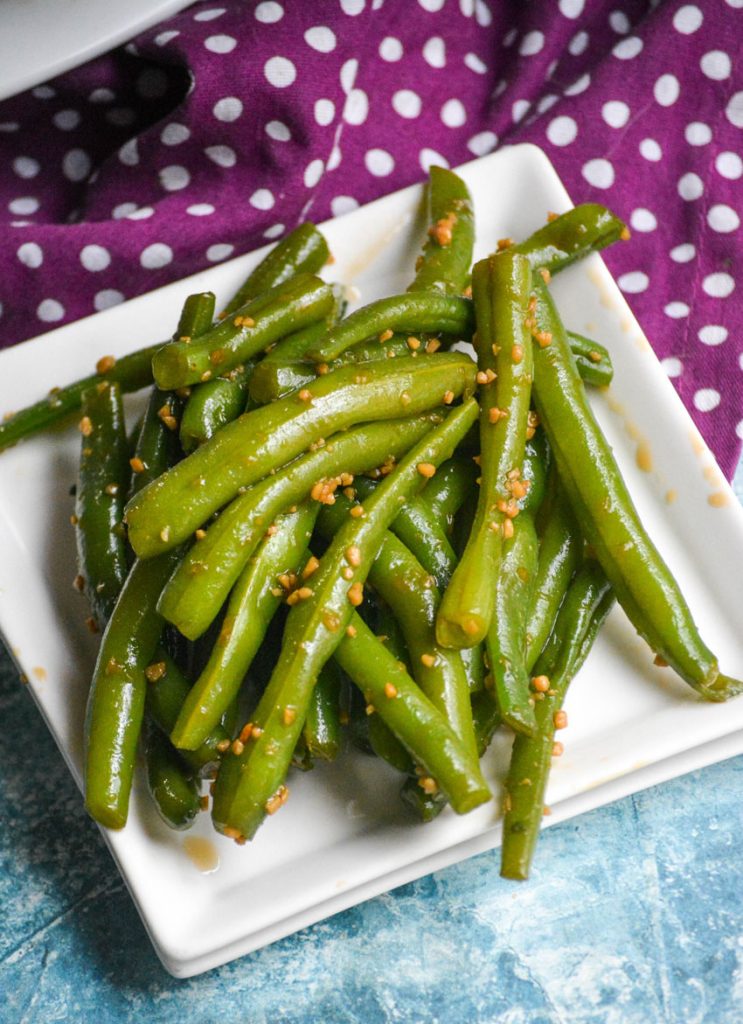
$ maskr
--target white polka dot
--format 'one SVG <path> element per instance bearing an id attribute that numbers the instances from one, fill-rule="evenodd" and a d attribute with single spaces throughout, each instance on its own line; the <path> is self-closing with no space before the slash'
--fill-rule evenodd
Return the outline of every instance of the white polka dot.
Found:
<path id="1" fill-rule="evenodd" d="M 94 308 L 99 312 L 117 305 L 124 301 L 124 296 L 120 291 L 113 289 L 105 289 L 97 292 L 93 300 Z"/>
<path id="2" fill-rule="evenodd" d="M 418 0 L 419 4 L 422 8 L 430 13 L 434 13 L 442 9 L 446 0 Z"/>
<path id="3" fill-rule="evenodd" d="M 664 308 L 664 312 L 669 318 L 676 319 L 681 319 L 686 317 L 689 315 L 690 309 L 688 305 L 680 301 L 675 301 L 667 304 Z"/>
<path id="4" fill-rule="evenodd" d="M 241 115 L 243 111 L 243 103 L 236 97 L 226 97 L 217 101 L 213 106 L 212 111 L 216 119 L 222 122 L 232 122 L 238 119 Z"/>
<path id="5" fill-rule="evenodd" d="M 167 93 L 169 85 L 168 75 L 161 68 L 148 68 L 140 73 L 136 81 L 136 90 L 141 97 L 147 99 L 153 99 L 162 97 Z"/>
<path id="6" fill-rule="evenodd" d="M 281 121 L 276 120 L 272 120 L 265 125 L 266 134 L 275 141 L 285 142 L 291 140 L 291 133 L 289 127 Z"/>
<path id="7" fill-rule="evenodd" d="M 551 109 L 553 105 L 559 101 L 559 97 L 553 94 L 547 94 L 538 101 L 536 109 L 538 113 L 543 113 Z"/>
<path id="8" fill-rule="evenodd" d="M 190 136 L 190 129 L 185 125 L 178 123 L 170 123 L 163 128 L 160 137 L 163 144 L 170 146 L 178 145 L 187 140 Z"/>
<path id="9" fill-rule="evenodd" d="M 640 154 L 647 160 L 654 162 L 660 161 L 662 157 L 662 149 L 656 140 L 648 138 L 642 140 L 639 147 Z"/>
<path id="10" fill-rule="evenodd" d="M 714 409 L 720 404 L 721 398 L 720 394 L 717 390 L 710 388 L 704 388 L 696 391 L 693 397 L 693 403 L 697 410 L 704 412 L 708 412 Z"/>
<path id="11" fill-rule="evenodd" d="M 511 110 L 512 114 L 512 118 L 515 123 L 519 123 L 527 114 L 531 106 L 530 100 L 520 99 L 513 102 Z"/>
<path id="12" fill-rule="evenodd" d="M 718 325 L 708 325 L 701 328 L 698 333 L 698 337 L 702 343 L 708 346 L 716 346 L 726 342 L 728 335 L 728 330 L 724 326 Z"/>
<path id="13" fill-rule="evenodd" d="M 263 233 L 263 237 L 270 239 L 274 239 L 280 237 L 285 232 L 285 225 L 278 223 L 267 228 Z"/>
<path id="14" fill-rule="evenodd" d="M 738 9 L 743 8 L 743 0 L 725 0 L 726 3 L 732 8 Z"/>
<path id="15" fill-rule="evenodd" d="M 336 38 L 335 34 L 329 27 L 323 26 L 316 26 L 307 30 L 304 34 L 304 39 L 311 48 L 321 53 L 328 53 L 333 51 L 336 46 Z"/>
<path id="16" fill-rule="evenodd" d="M 67 131 L 75 129 L 80 124 L 81 117 L 78 111 L 71 109 L 68 109 L 59 111 L 53 115 L 52 121 L 57 128 Z"/>
<path id="17" fill-rule="evenodd" d="M 585 73 L 567 87 L 565 88 L 564 93 L 567 96 L 572 96 L 577 95 L 585 91 L 591 83 L 590 73 Z"/>
<path id="18" fill-rule="evenodd" d="M 72 149 L 67 152 L 64 157 L 62 163 L 62 168 L 64 176 L 69 180 L 75 182 L 79 182 L 85 180 L 88 176 L 92 167 L 90 158 L 86 152 L 81 149 Z"/>
<path id="19" fill-rule="evenodd" d="M 275 204 L 275 199 L 273 194 L 268 188 L 260 188 L 253 193 L 249 199 L 250 205 L 259 210 L 267 211 L 273 208 Z"/>
<path id="20" fill-rule="evenodd" d="M 553 119 L 547 127 L 546 134 L 549 141 L 556 146 L 566 146 L 573 142 L 577 135 L 578 131 L 578 127 L 576 122 L 573 118 L 566 116 L 560 116 Z"/>
<path id="21" fill-rule="evenodd" d="M 140 255 L 140 263 L 143 268 L 148 269 L 159 269 L 166 266 L 172 262 L 173 256 L 172 248 L 164 243 L 153 243 L 145 248 Z"/>
<path id="22" fill-rule="evenodd" d="M 269 59 L 264 66 L 264 73 L 266 78 L 270 84 L 277 88 L 285 88 L 291 86 L 296 78 L 296 68 L 292 61 L 285 57 L 277 56 Z"/>
<path id="23" fill-rule="evenodd" d="M 217 243 L 208 247 L 206 251 L 206 258 L 211 262 L 216 262 L 221 261 L 229 257 L 234 251 L 234 245 L 227 243 Z"/>
<path id="24" fill-rule="evenodd" d="M 355 16 L 359 14 L 364 10 L 365 4 L 365 0 L 340 0 L 342 9 L 344 13 L 350 16 Z"/>
<path id="25" fill-rule="evenodd" d="M 494 132 L 486 130 L 482 132 L 478 133 L 468 140 L 467 145 L 468 150 L 476 156 L 482 156 L 492 151 L 497 144 L 498 140 L 497 136 Z"/>
<path id="26" fill-rule="evenodd" d="M 487 64 L 478 56 L 474 53 L 470 52 L 464 56 L 464 63 L 469 69 L 478 74 L 486 74 L 488 69 Z"/>
<path id="27" fill-rule="evenodd" d="M 672 74 L 668 73 L 661 76 L 657 79 L 653 90 L 656 101 L 662 106 L 667 107 L 673 105 L 679 97 L 680 91 L 680 85 L 678 79 Z"/>
<path id="28" fill-rule="evenodd" d="M 677 10 L 673 18 L 673 26 L 679 32 L 686 35 L 694 33 L 701 25 L 703 21 L 703 14 L 697 6 L 689 4 L 683 6 Z"/>
<path id="29" fill-rule="evenodd" d="M 719 174 L 729 180 L 738 180 L 743 174 L 743 159 L 736 153 L 728 151 L 719 154 L 716 159 L 715 166 Z"/>
<path id="30" fill-rule="evenodd" d="M 331 202 L 331 210 L 334 216 L 340 216 L 356 209 L 359 205 L 356 199 L 350 196 L 341 195 L 333 198 Z"/>
<path id="31" fill-rule="evenodd" d="M 498 82 L 492 94 L 493 98 L 497 98 L 504 93 L 508 86 L 508 80 L 503 79 Z"/>
<path id="32" fill-rule="evenodd" d="M 189 171 L 185 167 L 178 165 L 170 165 L 160 170 L 159 174 L 159 178 L 162 188 L 169 192 L 178 191 L 188 186 L 191 180 Z"/>
<path id="33" fill-rule="evenodd" d="M 726 115 L 729 121 L 736 127 L 743 128 L 743 91 L 739 91 L 732 96 L 727 105 L 726 110 Z"/>
<path id="34" fill-rule="evenodd" d="M 16 254 L 19 261 L 28 268 L 35 269 L 41 266 L 43 262 L 43 251 L 37 243 L 29 242 L 21 245 L 18 249 Z"/>
<path id="35" fill-rule="evenodd" d="M 731 60 L 728 54 L 719 50 L 707 52 L 700 60 L 700 67 L 705 76 L 714 81 L 722 81 L 730 77 L 731 69 Z"/>
<path id="36" fill-rule="evenodd" d="M 158 34 L 154 39 L 154 42 L 157 46 L 162 47 L 175 38 L 180 34 L 178 30 L 169 30 Z"/>
<path id="37" fill-rule="evenodd" d="M 132 202 L 126 202 L 113 207 L 112 214 L 113 219 L 121 219 L 126 217 L 137 209 L 137 204 Z"/>
<path id="38" fill-rule="evenodd" d="M 735 429 L 735 433 L 739 439 L 743 440 L 743 419 L 737 423 Z M 730 2 L 730 0 L 727 1 Z"/>
<path id="39" fill-rule="evenodd" d="M 712 132 L 708 125 L 701 122 L 691 122 L 686 126 L 684 134 L 688 144 L 696 146 L 708 145 L 712 138 Z"/>
<path id="40" fill-rule="evenodd" d="M 482 27 L 488 27 L 492 22 L 492 15 L 490 9 L 484 1 L 485 0 L 475 0 L 475 15 L 477 23 Z"/>
<path id="41" fill-rule="evenodd" d="M 587 32 L 583 31 L 580 31 L 573 36 L 568 45 L 568 50 L 571 55 L 578 56 L 582 54 L 587 48 L 589 41 L 589 36 Z"/>
<path id="42" fill-rule="evenodd" d="M 424 172 L 428 173 L 431 167 L 435 165 L 449 168 L 449 163 L 444 156 L 429 147 L 424 147 L 419 154 L 419 163 Z"/>
<path id="43" fill-rule="evenodd" d="M 80 262 L 85 269 L 92 272 L 96 272 L 104 270 L 111 264 L 111 257 L 107 249 L 99 245 L 91 244 L 84 247 L 80 253 Z"/>
<path id="44" fill-rule="evenodd" d="M 683 365 L 679 359 L 675 357 L 665 357 L 661 362 L 661 366 L 669 378 L 677 378 L 683 373 Z"/>
<path id="45" fill-rule="evenodd" d="M 740 219 L 736 211 L 726 204 L 715 204 L 709 210 L 707 216 L 707 221 L 710 227 L 715 231 L 719 233 L 729 233 L 737 230 L 740 225 Z"/>
<path id="46" fill-rule="evenodd" d="M 654 231 L 657 227 L 657 220 L 654 214 L 649 210 L 645 208 L 637 208 L 632 213 L 630 217 L 630 224 L 633 229 L 640 232 L 649 232 Z"/>
<path id="47" fill-rule="evenodd" d="M 379 177 L 384 177 L 388 175 L 393 171 L 395 164 L 394 159 L 390 153 L 380 148 L 372 148 L 366 152 L 364 159 L 365 166 L 372 175 Z"/>
<path id="48" fill-rule="evenodd" d="M 606 189 L 610 188 L 613 184 L 615 179 L 615 174 L 613 166 L 609 161 L 603 158 L 596 158 L 585 163 L 582 168 L 582 175 L 591 185 L 597 188 Z"/>
<path id="49" fill-rule="evenodd" d="M 324 162 L 320 159 L 315 159 L 310 162 L 305 169 L 303 178 L 305 187 L 312 188 L 317 185 L 324 171 Z"/>
<path id="50" fill-rule="evenodd" d="M 730 274 L 723 272 L 717 272 L 706 276 L 702 282 L 702 286 L 705 293 L 711 297 L 718 298 L 725 298 L 729 296 L 735 288 L 735 282 Z"/>
<path id="51" fill-rule="evenodd" d="M 354 86 L 359 66 L 359 61 L 355 58 L 351 58 L 343 63 L 339 75 L 341 86 L 345 94 L 348 94 Z"/>
<path id="52" fill-rule="evenodd" d="M 646 290 L 649 284 L 649 280 L 648 275 L 640 271 L 633 271 L 620 276 L 617 281 L 620 288 L 623 292 L 630 294 L 637 294 Z"/>
<path id="53" fill-rule="evenodd" d="M 424 60 L 433 68 L 443 68 L 446 64 L 446 52 L 445 43 L 442 38 L 437 36 L 429 39 L 425 44 L 422 51 Z"/>
<path id="54" fill-rule="evenodd" d="M 383 39 L 379 47 L 379 54 L 382 59 L 388 62 L 395 62 L 400 60 L 403 55 L 403 46 L 399 39 L 389 36 Z"/>
<path id="55" fill-rule="evenodd" d="M 545 40 L 544 34 L 540 31 L 536 30 L 532 30 L 524 35 L 519 45 L 518 51 L 520 55 L 525 56 L 535 55 L 543 49 Z"/>
<path id="56" fill-rule="evenodd" d="M 418 117 L 420 113 L 422 105 L 419 95 L 408 88 L 395 92 L 392 98 L 392 106 L 396 113 L 403 117 L 412 119 Z"/>
<path id="57" fill-rule="evenodd" d="M 621 101 L 607 101 L 602 108 L 602 118 L 610 127 L 618 129 L 623 127 L 629 119 L 630 115 L 630 109 L 628 105 Z"/>
<path id="58" fill-rule="evenodd" d="M 35 177 L 40 172 L 40 165 L 38 161 L 30 157 L 22 156 L 14 159 L 12 167 L 15 173 L 21 178 L 28 179 Z"/>
<path id="59" fill-rule="evenodd" d="M 38 210 L 40 205 L 39 200 L 34 197 L 19 197 L 8 202 L 8 208 L 11 213 L 21 216 L 25 216 L 33 214 Z"/>
<path id="60" fill-rule="evenodd" d="M 44 85 L 38 86 L 32 90 L 32 95 L 37 98 L 42 99 L 49 99 L 56 96 L 56 91 L 51 87 Z"/>
<path id="61" fill-rule="evenodd" d="M 207 50 L 216 54 L 227 54 L 233 51 L 237 45 L 237 40 L 231 36 L 223 34 L 218 34 L 205 38 L 204 45 Z"/>
<path id="62" fill-rule="evenodd" d="M 678 192 L 681 198 L 687 201 L 693 201 L 699 198 L 703 194 L 704 188 L 702 180 L 695 172 L 688 172 L 680 178 L 677 186 Z"/>
<path id="63" fill-rule="evenodd" d="M 105 112 L 105 117 L 106 121 L 118 127 L 126 127 L 132 124 L 136 121 L 136 114 L 133 109 L 124 107 L 115 107 Z"/>
<path id="64" fill-rule="evenodd" d="M 321 126 L 327 126 L 331 124 L 335 116 L 335 105 L 331 99 L 320 98 L 316 101 L 314 107 L 314 116 L 317 123 Z"/>
<path id="65" fill-rule="evenodd" d="M 224 145 L 215 145 L 207 147 L 204 151 L 208 158 L 220 167 L 227 168 L 231 168 L 236 164 L 237 158 L 235 151 L 231 147 Z"/>
<path id="66" fill-rule="evenodd" d="M 624 60 L 634 59 L 643 49 L 643 42 L 638 36 L 628 36 L 620 41 L 613 47 L 612 52 L 615 57 Z"/>
<path id="67" fill-rule="evenodd" d="M 626 34 L 631 29 L 631 24 L 627 16 L 623 11 L 615 10 L 609 14 L 609 23 L 611 28 L 618 34 Z"/>
<path id="68" fill-rule="evenodd" d="M 335 170 L 340 165 L 342 156 L 339 145 L 334 145 L 326 162 L 325 169 L 329 172 Z"/>
<path id="69" fill-rule="evenodd" d="M 671 250 L 669 255 L 674 262 L 681 263 L 685 263 L 689 262 L 695 257 L 696 253 L 694 245 L 690 243 L 684 243 L 675 247 Z"/>
<path id="70" fill-rule="evenodd" d="M 265 24 L 272 24 L 277 22 L 284 16 L 284 10 L 280 4 L 271 0 L 264 0 L 264 2 L 259 3 L 256 8 L 254 14 L 257 20 Z"/>
<path id="71" fill-rule="evenodd" d="M 553 75 L 559 64 L 559 59 L 553 59 L 548 65 L 546 71 L 546 75 L 547 79 L 551 79 Z"/>
<path id="72" fill-rule="evenodd" d="M 18 122 L 2 122 L 0 125 L 0 132 L 5 133 L 11 133 L 19 130 L 20 126 Z"/>
<path id="73" fill-rule="evenodd" d="M 368 98 L 366 92 L 357 88 L 353 88 L 349 93 L 343 111 L 343 119 L 349 124 L 358 126 L 364 123 L 368 115 L 369 107 Z"/>
<path id="74" fill-rule="evenodd" d="M 517 38 L 519 33 L 517 28 L 514 27 L 507 32 L 503 38 L 502 44 L 504 48 L 508 48 L 514 43 Z"/>
<path id="75" fill-rule="evenodd" d="M 138 221 L 139 220 L 147 219 L 154 214 L 154 208 L 147 206 L 138 208 L 127 214 L 126 219 Z"/>
<path id="76" fill-rule="evenodd" d="M 463 126 L 467 119 L 467 115 L 464 106 L 460 100 L 454 98 L 447 101 L 442 107 L 440 113 L 441 119 L 445 126 L 452 128 L 457 128 Z"/>
<path id="77" fill-rule="evenodd" d="M 36 312 L 38 319 L 44 322 L 56 322 L 62 319 L 65 314 L 65 309 L 59 301 L 52 299 L 45 299 L 38 306 Z"/>
<path id="78" fill-rule="evenodd" d="M 193 204 L 188 207 L 186 211 L 189 215 L 201 217 L 210 215 L 215 212 L 215 207 L 208 203 L 201 203 L 197 204 Z"/>
<path id="79" fill-rule="evenodd" d="M 585 2 L 585 0 L 559 0 L 558 5 L 560 12 L 566 17 L 572 19 L 576 19 L 582 14 Z"/>
<path id="80" fill-rule="evenodd" d="M 96 104 L 108 103 L 113 101 L 115 98 L 115 93 L 109 88 L 102 87 L 93 90 L 88 97 L 89 102 Z"/>
<path id="81" fill-rule="evenodd" d="M 200 22 L 207 22 L 216 19 L 226 12 L 226 8 L 213 8 L 204 11 L 200 11 L 194 15 L 194 20 Z"/>

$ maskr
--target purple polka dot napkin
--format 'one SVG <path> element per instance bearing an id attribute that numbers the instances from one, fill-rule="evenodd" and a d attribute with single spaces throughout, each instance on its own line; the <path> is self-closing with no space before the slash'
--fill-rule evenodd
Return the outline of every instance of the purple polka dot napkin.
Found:
<path id="1" fill-rule="evenodd" d="M 115 304 L 278 237 L 304 219 L 319 221 L 423 178 L 431 163 L 456 165 L 506 144 L 529 141 L 545 149 L 576 201 L 600 200 L 628 220 L 634 242 L 608 251 L 607 260 L 691 413 L 728 474 L 733 471 L 743 433 L 741 219 L 743 171 L 743 0 L 531 0 L 323 0 L 313 4 L 298 0 L 205 0 L 147 32 L 127 46 L 0 105 L 0 266 L 0 345 L 8 345 Z"/>

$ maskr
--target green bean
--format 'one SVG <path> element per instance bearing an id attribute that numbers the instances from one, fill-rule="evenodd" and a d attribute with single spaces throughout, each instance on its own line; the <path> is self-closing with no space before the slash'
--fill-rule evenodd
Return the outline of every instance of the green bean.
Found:
<path id="1" fill-rule="evenodd" d="M 476 264 L 473 273 L 473 292 L 477 315 L 476 347 L 478 358 L 481 400 L 480 426 L 481 448 L 481 482 L 475 518 L 470 538 L 444 595 L 438 613 L 436 632 L 441 646 L 459 648 L 473 646 L 485 639 L 493 616 L 495 592 L 492 582 L 498 571 L 503 539 L 513 534 L 512 518 L 518 511 L 513 493 L 522 469 L 528 421 L 532 373 L 531 340 L 526 322 L 531 282 L 531 274 L 527 259 L 507 251 Z"/>
<path id="2" fill-rule="evenodd" d="M 184 452 L 188 453 L 206 442 L 223 426 L 237 418 L 245 409 L 248 396 L 248 390 L 253 364 L 249 363 L 237 367 L 224 377 L 218 377 L 193 387 L 185 405 L 181 418 L 179 436 Z"/>
<path id="3" fill-rule="evenodd" d="M 722 701 L 741 691 L 743 683 L 721 674 L 717 660 L 701 639 L 689 609 L 672 574 L 651 541 L 634 506 L 610 448 L 593 415 L 575 367 L 564 330 L 547 289 L 538 277 L 535 281 L 539 301 L 536 314 L 539 330 L 551 332 L 552 344 L 535 352 L 535 399 L 540 418 L 546 430 L 565 489 L 587 542 L 591 545 L 629 619 L 654 652 L 662 657 L 683 679 L 707 700 Z"/>
<path id="4" fill-rule="evenodd" d="M 553 275 L 576 261 L 621 239 L 629 238 L 629 232 L 624 223 L 606 208 L 598 204 L 583 204 L 555 218 L 524 241 L 510 247 L 509 251 L 523 254 L 528 257 L 532 270 L 543 269 Z"/>
<path id="5" fill-rule="evenodd" d="M 384 760 L 394 768 L 406 775 L 415 773 L 415 764 L 408 751 L 379 714 L 372 713 L 365 716 L 366 720 L 368 740 L 374 754 Z M 408 655 L 400 626 L 388 606 L 379 600 L 379 595 L 375 595 L 375 607 L 376 613 L 374 625 L 379 640 L 406 670 L 410 674 Z"/>
<path id="6" fill-rule="evenodd" d="M 145 671 L 148 682 L 146 698 L 146 709 L 153 722 L 167 735 L 172 731 L 191 688 L 190 683 L 164 647 L 158 646 L 153 655 L 152 661 Z M 203 775 L 215 767 L 221 758 L 225 742 L 229 740 L 230 731 L 224 728 L 218 719 L 213 728 L 204 734 L 201 744 L 192 749 L 180 751 L 182 758 L 192 769 Z"/>
<path id="7" fill-rule="evenodd" d="M 113 356 L 104 356 L 97 363 L 98 372 L 63 387 L 54 387 L 46 398 L 0 420 L 0 451 L 61 421 L 80 410 L 84 393 L 105 381 L 116 381 L 122 393 L 136 392 L 152 383 L 152 356 L 161 347 L 161 343 L 142 349 L 116 360 Z"/>
<path id="8" fill-rule="evenodd" d="M 305 273 L 317 273 L 326 263 L 330 255 L 326 240 L 313 224 L 307 222 L 300 225 L 273 248 L 251 273 L 226 307 L 226 314 L 234 313 L 251 300 L 271 289 L 281 285 L 297 275 Z"/>
<path id="9" fill-rule="evenodd" d="M 271 524 L 275 515 L 312 494 L 317 501 L 332 501 L 336 487 L 355 473 L 370 469 L 388 459 L 399 457 L 431 429 L 433 419 L 428 415 L 405 420 L 368 424 L 339 435 L 323 447 L 296 460 L 274 475 L 266 477 L 232 502 L 190 550 L 164 591 L 159 604 L 159 611 L 191 640 L 201 635 L 214 619 L 243 568 Z"/>
<path id="10" fill-rule="evenodd" d="M 395 360 L 392 365 L 363 369 L 352 365 L 320 378 L 297 395 L 247 413 L 221 430 L 212 439 L 141 492 L 126 509 L 130 543 L 139 556 L 149 557 L 183 541 L 242 488 L 256 482 L 306 449 L 310 444 L 359 422 L 417 415 L 437 405 L 446 390 L 456 397 L 472 389 L 475 367 L 468 357 L 459 353 L 445 353 L 423 360 L 410 358 Z"/>
<path id="11" fill-rule="evenodd" d="M 479 472 L 475 464 L 470 458 L 456 456 L 440 468 L 421 493 L 419 500 L 426 503 L 435 519 L 444 525 L 447 535 L 451 531 L 455 515 L 469 495 L 473 494 Z"/>
<path id="12" fill-rule="evenodd" d="M 381 299 L 357 310 L 329 331 L 319 345 L 308 353 L 311 359 L 321 363 L 329 363 L 354 344 L 376 336 L 384 336 L 387 331 L 414 335 L 421 332 L 451 335 L 457 338 L 469 338 L 473 325 L 472 303 L 465 298 L 444 295 L 434 292 L 410 292 L 405 294 Z"/>
<path id="13" fill-rule="evenodd" d="M 568 330 L 567 335 L 571 350 L 575 358 L 577 369 L 584 383 L 597 387 L 607 387 L 611 384 L 613 377 L 613 366 L 609 352 L 604 346 L 593 340 L 577 333 Z"/>
<path id="14" fill-rule="evenodd" d="M 175 747 L 185 750 L 198 748 L 218 725 L 224 713 L 236 696 L 253 659 L 265 636 L 269 624 L 285 595 L 278 583 L 278 577 L 283 573 L 296 569 L 306 549 L 317 512 L 317 503 L 307 503 L 294 514 L 278 517 L 275 532 L 264 540 L 254 557 L 249 560 L 233 588 L 219 635 L 204 669 L 185 697 L 176 720 L 171 724 L 170 737 Z"/>
<path id="15" fill-rule="evenodd" d="M 128 479 L 128 450 L 120 388 L 116 382 L 104 381 L 85 392 L 82 402 L 83 415 L 79 427 L 82 439 L 75 508 L 75 520 L 79 576 L 95 622 L 101 628 L 105 627 L 127 574 L 127 562 L 123 522 L 124 496 Z"/>
<path id="16" fill-rule="evenodd" d="M 178 558 L 178 551 L 173 551 L 149 560 L 135 562 L 125 582 L 102 639 L 88 698 L 85 733 L 85 800 L 87 810 L 99 824 L 116 829 L 122 828 L 126 822 L 137 744 L 142 724 L 147 686 L 145 671 L 159 642 L 163 621 L 155 610 L 157 599 Z"/>
<path id="17" fill-rule="evenodd" d="M 150 725 L 145 731 L 145 754 L 148 789 L 158 811 L 165 824 L 174 829 L 183 830 L 190 828 L 200 808 L 200 797 L 198 784 L 188 771 L 177 753 L 157 727 Z"/>
<path id="18" fill-rule="evenodd" d="M 597 562 L 589 559 L 580 569 L 560 610 L 554 632 L 556 639 L 551 657 L 537 662 L 537 671 L 544 679 L 548 669 L 550 687 L 536 703 L 537 730 L 532 738 L 516 734 L 506 785 L 506 810 L 504 818 L 501 876 L 514 879 L 527 879 L 543 813 L 545 792 L 551 764 L 555 729 L 568 723 L 561 709 L 568 686 L 588 652 L 599 629 L 613 603 L 613 594 L 604 574 Z"/>
<path id="19" fill-rule="evenodd" d="M 297 328 L 323 319 L 334 305 L 333 290 L 316 276 L 302 274 L 260 295 L 226 317 L 197 339 L 171 343 L 158 350 L 153 357 L 153 371 L 157 385 L 163 389 L 176 389 L 208 380 L 215 374 L 223 374 L 255 356 L 273 342 Z"/>
<path id="20" fill-rule="evenodd" d="M 501 723 L 501 717 L 497 703 L 492 699 L 492 695 L 484 690 L 473 695 L 472 702 L 472 709 L 473 723 L 479 757 L 483 756 L 490 744 L 494 735 Z"/>
<path id="21" fill-rule="evenodd" d="M 460 295 L 465 287 L 471 269 L 474 240 L 474 219 L 471 196 L 464 182 L 454 172 L 439 166 L 432 166 L 429 172 L 429 182 L 427 192 L 428 236 L 416 266 L 416 276 L 407 291 L 432 291 L 450 295 Z"/>
<path id="22" fill-rule="evenodd" d="M 302 737 L 308 754 L 315 760 L 332 761 L 336 759 L 341 749 L 340 696 L 341 677 L 336 663 L 331 660 L 324 665 L 320 672 L 309 703 L 307 715 L 303 726 Z"/>
<path id="23" fill-rule="evenodd" d="M 237 838 L 252 837 L 266 814 L 278 809 L 285 797 L 284 778 L 305 717 L 309 698 L 320 668 L 337 648 L 354 608 L 363 600 L 363 587 L 379 543 L 403 500 L 421 488 L 423 480 L 417 466 L 422 463 L 438 464 L 450 455 L 477 416 L 477 403 L 470 399 L 416 445 L 365 504 L 360 515 L 349 518 L 328 547 L 312 579 L 311 593 L 292 608 L 287 621 L 280 658 L 253 717 L 261 732 L 256 738 L 254 731 L 241 755 L 227 755 L 220 772 L 215 792 L 213 819 L 217 828 Z M 470 809 L 489 796 L 476 762 L 471 766 L 470 783 L 465 792 L 452 795 L 452 805 L 460 811 Z"/>

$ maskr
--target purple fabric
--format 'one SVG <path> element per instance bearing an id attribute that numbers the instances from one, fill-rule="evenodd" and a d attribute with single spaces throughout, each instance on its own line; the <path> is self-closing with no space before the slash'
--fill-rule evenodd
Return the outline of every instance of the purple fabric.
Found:
<path id="1" fill-rule="evenodd" d="M 505 144 L 528 141 L 545 148 L 576 202 L 595 199 L 610 206 L 633 226 L 633 242 L 610 250 L 608 261 L 691 413 L 729 475 L 743 434 L 741 246 L 743 0 L 655 0 L 339 0 L 226 1 L 196 4 L 122 48 L 33 91 L 0 103 L 0 216 L 7 222 L 0 238 L 0 344 L 9 345 L 179 278 L 279 236 L 303 219 L 322 220 L 422 178 L 431 161 L 455 165 Z"/>

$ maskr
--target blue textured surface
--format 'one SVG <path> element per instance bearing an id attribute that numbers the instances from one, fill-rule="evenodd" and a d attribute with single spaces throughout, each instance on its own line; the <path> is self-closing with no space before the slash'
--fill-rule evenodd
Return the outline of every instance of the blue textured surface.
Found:
<path id="1" fill-rule="evenodd" d="M 743 756 L 689 775 L 547 830 L 541 840 L 534 876 L 526 886 L 500 880 L 497 853 L 480 856 L 368 902 L 229 965 L 189 981 L 175 981 L 160 967 L 126 890 L 94 826 L 86 819 L 77 790 L 5 654 L 0 656 L 0 804 L 3 826 L 0 835 L 0 1020 L 5 1024 L 94 1021 L 202 1024 L 234 1019 L 256 1024 L 574 1024 L 739 1024 L 743 1019 Z M 743 499 L 743 462 L 736 477 L 737 493 Z"/>

